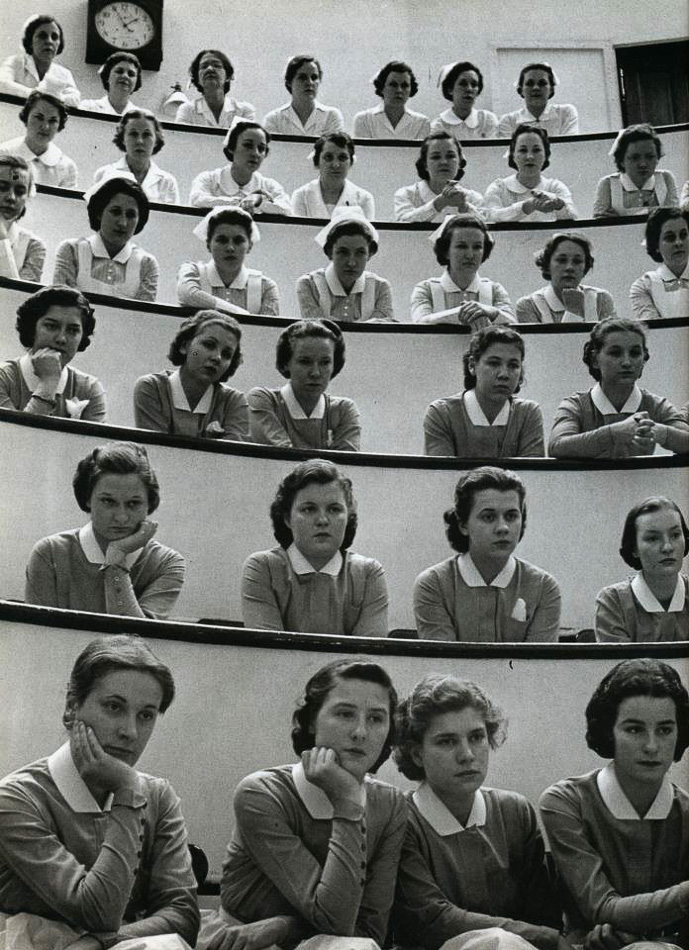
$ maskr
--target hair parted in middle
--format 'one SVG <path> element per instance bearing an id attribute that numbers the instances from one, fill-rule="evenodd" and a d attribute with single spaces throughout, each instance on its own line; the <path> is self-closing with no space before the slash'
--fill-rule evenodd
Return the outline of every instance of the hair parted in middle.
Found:
<path id="1" fill-rule="evenodd" d="M 357 527 L 357 512 L 351 480 L 342 474 L 332 462 L 321 459 L 309 459 L 298 464 L 280 483 L 270 509 L 274 537 L 285 550 L 293 543 L 293 532 L 284 519 L 290 515 L 297 493 L 310 484 L 325 484 L 337 483 L 342 490 L 347 510 L 347 522 L 340 550 L 343 554 L 354 540 Z"/>
<path id="2" fill-rule="evenodd" d="M 276 367 L 282 376 L 289 379 L 289 370 L 288 365 L 293 356 L 296 344 L 301 340 L 320 338 L 331 341 L 334 347 L 333 360 L 333 370 L 331 378 L 335 378 L 345 365 L 346 351 L 344 337 L 338 325 L 330 320 L 324 319 L 318 320 L 311 319 L 296 321 L 288 326 L 279 336 L 276 347 Z"/>
<path id="3" fill-rule="evenodd" d="M 229 91 L 231 82 L 234 77 L 234 68 L 229 58 L 222 51 L 215 49 L 202 49 L 194 58 L 191 63 L 189 69 L 189 74 L 191 82 L 199 92 L 203 92 L 203 88 L 200 81 L 199 72 L 201 61 L 204 55 L 209 54 L 216 56 L 221 63 L 226 74 L 226 78 L 223 85 L 223 90 L 226 94 Z"/>
<path id="4" fill-rule="evenodd" d="M 143 230 L 149 218 L 150 208 L 148 199 L 140 184 L 128 178 L 118 176 L 109 178 L 92 194 L 87 203 L 87 211 L 90 228 L 96 232 L 100 230 L 103 212 L 112 199 L 121 194 L 133 198 L 137 205 L 139 211 L 138 220 L 134 233 L 138 234 Z"/>
<path id="5" fill-rule="evenodd" d="M 541 170 L 545 170 L 550 165 L 551 147 L 547 130 L 539 126 L 521 123 L 515 129 L 511 137 L 508 152 L 508 166 L 514 169 L 518 169 L 514 156 L 519 137 L 524 134 L 535 134 L 541 139 L 545 154 L 545 159 Z"/>
<path id="6" fill-rule="evenodd" d="M 267 157 L 270 151 L 269 147 L 271 139 L 270 133 L 259 123 L 253 120 L 245 119 L 240 119 L 233 124 L 226 138 L 223 148 L 223 153 L 229 162 L 234 161 L 234 153 L 238 143 L 239 137 L 245 132 L 252 129 L 256 129 L 264 134 L 266 145 L 264 157 Z"/>
<path id="7" fill-rule="evenodd" d="M 470 338 L 469 345 L 463 356 L 464 388 L 468 390 L 476 387 L 476 375 L 470 366 L 476 363 L 485 352 L 494 344 L 504 344 L 516 346 L 520 352 L 522 364 L 525 358 L 525 346 L 523 336 L 511 327 L 489 325 L 475 332 Z M 518 394 L 524 381 L 524 369 L 522 365 L 519 384 L 513 393 Z"/>
<path id="8" fill-rule="evenodd" d="M 418 83 L 411 67 L 405 61 L 393 60 L 384 65 L 379 71 L 373 79 L 374 88 L 376 95 L 382 98 L 385 84 L 390 73 L 394 72 L 401 73 L 408 73 L 410 77 L 410 98 L 412 98 L 418 93 Z"/>
<path id="9" fill-rule="evenodd" d="M 594 363 L 594 358 L 602 349 L 609 334 L 616 332 L 631 332 L 636 333 L 640 336 L 643 345 L 644 363 L 651 357 L 647 345 L 646 326 L 643 322 L 620 317 L 609 317 L 595 324 L 591 331 L 589 338 L 584 345 L 583 350 L 582 360 L 587 367 L 591 376 L 600 383 L 602 377 L 600 370 Z"/>
<path id="10" fill-rule="evenodd" d="M 333 144 L 340 149 L 344 149 L 348 152 L 350 160 L 354 160 L 355 150 L 355 144 L 353 139 L 346 132 L 341 131 L 323 134 L 316 140 L 313 150 L 313 165 L 319 168 L 320 158 L 323 150 L 327 144 Z"/>
<path id="11" fill-rule="evenodd" d="M 133 53 L 126 51 L 118 51 L 107 57 L 99 71 L 102 84 L 104 89 L 108 90 L 110 77 L 113 68 L 120 62 L 128 62 L 136 68 L 137 72 L 137 78 L 134 88 L 134 92 L 138 91 L 142 85 L 142 68 L 138 57 Z"/>
<path id="12" fill-rule="evenodd" d="M 675 510 L 679 516 L 684 543 L 684 557 L 689 553 L 689 530 L 682 512 L 677 503 L 667 497 L 658 495 L 648 497 L 631 508 L 625 519 L 619 552 L 623 560 L 630 566 L 636 570 L 640 570 L 642 566 L 637 553 L 637 528 L 636 521 L 642 515 L 648 514 L 663 510 Z"/>
<path id="13" fill-rule="evenodd" d="M 466 524 L 472 509 L 475 494 L 482 490 L 491 489 L 499 491 L 516 491 L 519 499 L 522 521 L 519 539 L 521 541 L 525 531 L 527 519 L 527 513 L 525 497 L 526 493 L 525 487 L 520 478 L 512 471 L 492 466 L 480 466 L 462 475 L 458 481 L 455 490 L 454 506 L 445 511 L 446 536 L 452 548 L 459 553 L 468 552 L 470 545 L 470 539 L 462 529 Z"/>
<path id="14" fill-rule="evenodd" d="M 478 78 L 478 96 L 483 91 L 484 85 L 483 75 L 480 69 L 470 61 L 461 61 L 454 64 L 450 70 L 444 75 L 441 85 L 441 91 L 444 98 L 449 101 L 453 101 L 453 89 L 460 74 L 464 72 L 472 71 L 476 73 Z"/>
<path id="15" fill-rule="evenodd" d="M 470 213 L 464 213 L 446 217 L 446 224 L 441 233 L 434 243 L 434 251 L 438 263 L 443 266 L 449 266 L 449 251 L 453 232 L 466 228 L 479 229 L 483 234 L 484 247 L 482 261 L 483 263 L 490 257 L 495 242 L 487 227 L 486 223 L 480 216 Z"/>
<path id="16" fill-rule="evenodd" d="M 86 512 L 90 512 L 90 498 L 101 476 L 110 474 L 121 475 L 135 474 L 140 477 L 147 490 L 148 504 L 148 515 L 156 510 L 160 501 L 159 484 L 155 473 L 150 463 L 146 449 L 143 445 L 131 442 L 116 442 L 97 447 L 79 461 L 72 482 L 74 494 L 80 508 Z"/>
<path id="17" fill-rule="evenodd" d="M 242 333 L 241 327 L 237 320 L 229 314 L 211 309 L 199 310 L 193 315 L 185 319 L 170 345 L 168 356 L 169 361 L 176 366 L 181 366 L 186 362 L 188 348 L 199 333 L 208 326 L 217 325 L 229 330 L 236 337 L 237 345 L 227 370 L 218 381 L 223 382 L 232 377 L 242 363 L 243 359 L 240 346 Z"/>
<path id="18" fill-rule="evenodd" d="M 135 108 L 124 113 L 117 124 L 115 133 L 113 139 L 113 143 L 117 146 L 120 151 L 126 151 L 125 137 L 127 124 L 134 120 L 143 120 L 150 121 L 153 126 L 155 137 L 155 144 L 152 151 L 154 155 L 160 151 L 165 143 L 162 126 L 159 120 L 151 111 L 141 108 Z"/>
<path id="19" fill-rule="evenodd" d="M 420 179 L 426 181 L 430 181 L 430 175 L 427 166 L 427 158 L 428 152 L 433 143 L 437 141 L 443 141 L 452 143 L 456 150 L 458 155 L 458 170 L 455 176 L 454 180 L 459 181 L 465 174 L 464 170 L 467 163 L 464 157 L 462 147 L 459 141 L 445 131 L 438 131 L 430 134 L 424 139 L 421 145 L 419 155 L 415 163 L 415 167 Z"/>

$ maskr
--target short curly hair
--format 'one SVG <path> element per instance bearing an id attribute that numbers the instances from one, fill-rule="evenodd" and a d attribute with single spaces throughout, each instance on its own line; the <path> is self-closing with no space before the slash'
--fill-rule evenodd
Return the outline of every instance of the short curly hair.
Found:
<path id="1" fill-rule="evenodd" d="M 144 109 L 133 109 L 124 113 L 117 124 L 115 133 L 113 139 L 114 144 L 122 151 L 126 151 L 125 137 L 127 124 L 133 120 L 146 120 L 152 122 L 155 135 L 155 144 L 151 154 L 157 154 L 163 147 L 165 143 L 162 126 L 159 120 L 150 110 Z"/>
<path id="2" fill-rule="evenodd" d="M 34 33 L 40 26 L 49 23 L 54 22 L 58 29 L 60 38 L 57 50 L 57 56 L 64 51 L 64 32 L 62 27 L 58 20 L 52 15 L 48 14 L 39 14 L 30 19 L 26 24 L 22 38 L 22 45 L 24 49 L 28 54 L 32 54 L 32 46 Z"/>
<path id="3" fill-rule="evenodd" d="M 660 159 L 664 154 L 661 140 L 654 128 L 648 123 L 641 123 L 627 126 L 617 137 L 612 154 L 615 165 L 619 172 L 624 172 L 623 164 L 627 149 L 633 142 L 650 140 L 654 143 L 657 158 Z"/>
<path id="4" fill-rule="evenodd" d="M 310 319 L 297 321 L 289 325 L 279 336 L 276 347 L 276 367 L 282 376 L 289 379 L 289 372 L 288 365 L 293 356 L 295 345 L 299 340 L 313 338 L 321 338 L 332 341 L 334 347 L 333 360 L 333 370 L 331 378 L 335 378 L 345 365 L 346 353 L 345 341 L 342 332 L 337 324 L 327 319 L 317 320 Z"/>
<path id="5" fill-rule="evenodd" d="M 232 377 L 242 363 L 241 342 L 242 331 L 240 325 L 235 318 L 226 313 L 210 309 L 204 309 L 185 319 L 171 343 L 168 354 L 169 361 L 176 366 L 181 366 L 186 362 L 187 354 L 183 351 L 183 347 L 188 347 L 201 330 L 210 325 L 218 325 L 223 327 L 235 336 L 237 345 L 228 368 L 219 381 L 223 382 Z"/>
<path id="6" fill-rule="evenodd" d="M 427 160 L 428 152 L 432 144 L 436 141 L 446 141 L 450 142 L 455 146 L 458 156 L 458 170 L 454 180 L 460 181 L 464 174 L 464 170 L 467 163 L 464 157 L 462 147 L 458 140 L 443 131 L 440 131 L 429 134 L 423 141 L 421 145 L 419 155 L 416 160 L 415 167 L 420 179 L 427 181 L 431 180 L 427 165 Z"/>
<path id="7" fill-rule="evenodd" d="M 332 259 L 332 254 L 335 242 L 341 237 L 350 236 L 360 236 L 365 238 L 367 242 L 369 251 L 369 257 L 374 256 L 378 249 L 378 244 L 371 232 L 371 228 L 366 223 L 356 220 L 346 220 L 333 226 L 328 234 L 323 248 L 324 252 L 329 259 Z"/>
<path id="8" fill-rule="evenodd" d="M 90 512 L 90 498 L 100 477 L 107 474 L 138 475 L 147 489 L 148 503 L 148 515 L 156 510 L 160 501 L 159 484 L 144 446 L 133 442 L 116 442 L 97 447 L 79 461 L 72 481 L 74 495 L 81 510 Z"/>
<path id="9" fill-rule="evenodd" d="M 279 484 L 275 498 L 271 504 L 270 513 L 274 536 L 280 545 L 286 549 L 293 543 L 293 532 L 286 524 L 285 519 L 290 513 L 297 493 L 308 485 L 337 483 L 342 488 L 348 513 L 344 537 L 339 550 L 343 553 L 350 547 L 354 539 L 357 527 L 357 516 L 356 503 L 354 499 L 351 480 L 342 474 L 332 462 L 321 459 L 309 459 L 297 465 Z"/>
<path id="10" fill-rule="evenodd" d="M 223 85 L 223 90 L 226 94 L 229 91 L 231 82 L 234 77 L 234 68 L 229 58 L 222 51 L 215 49 L 202 49 L 194 58 L 191 63 L 189 69 L 189 75 L 192 83 L 199 92 L 203 91 L 199 76 L 200 64 L 204 55 L 208 54 L 212 54 L 220 60 L 226 73 L 226 79 Z"/>
<path id="11" fill-rule="evenodd" d="M 466 228 L 474 228 L 480 230 L 484 237 L 484 248 L 482 262 L 484 262 L 489 258 L 494 246 L 494 239 L 490 233 L 486 224 L 482 217 L 472 213 L 458 214 L 446 219 L 446 224 L 442 232 L 434 243 L 434 250 L 436 259 L 441 266 L 449 266 L 449 251 L 453 232 Z"/>
<path id="12" fill-rule="evenodd" d="M 549 78 L 551 89 L 549 99 L 553 97 L 557 85 L 554 72 L 552 68 L 549 64 L 537 62 L 531 62 L 524 66 L 520 72 L 517 84 L 517 93 L 523 98 L 523 89 L 526 73 L 532 70 L 540 70 L 546 72 Z"/>
<path id="13" fill-rule="evenodd" d="M 330 692 L 340 680 L 361 680 L 379 685 L 387 689 L 389 696 L 389 708 L 390 728 L 380 755 L 370 770 L 373 774 L 389 758 L 395 739 L 395 720 L 394 715 L 398 702 L 397 694 L 389 674 L 379 665 L 364 657 L 356 657 L 335 660 L 320 668 L 307 682 L 303 697 L 293 714 L 291 735 L 293 748 L 297 755 L 313 747 L 315 740 L 315 722 L 318 714 Z"/>
<path id="14" fill-rule="evenodd" d="M 535 258 L 535 262 L 545 280 L 551 280 L 550 263 L 552 257 L 560 243 L 567 240 L 577 244 L 584 253 L 585 261 L 584 275 L 592 269 L 594 262 L 592 243 L 587 236 L 580 232 L 572 231 L 565 231 L 553 234 Z"/>
<path id="15" fill-rule="evenodd" d="M 504 344 L 516 346 L 520 353 L 522 362 L 519 384 L 514 391 L 515 394 L 519 392 L 524 380 L 523 362 L 525 358 L 525 347 L 524 340 L 520 333 L 510 327 L 490 325 L 480 329 L 471 336 L 468 347 L 463 356 L 463 363 L 464 385 L 465 391 L 476 387 L 476 376 L 470 367 L 471 361 L 475 364 L 486 351 L 494 344 Z"/>
<path id="16" fill-rule="evenodd" d="M 426 777 L 423 767 L 414 760 L 414 754 L 422 746 L 425 734 L 436 717 L 448 712 L 460 712 L 468 708 L 474 709 L 483 717 L 490 747 L 495 750 L 505 741 L 507 733 L 507 721 L 500 710 L 475 683 L 463 680 L 451 675 L 431 674 L 426 676 L 417 683 L 408 697 L 398 703 L 395 720 L 397 738 L 393 753 L 393 758 L 400 772 L 408 778 L 414 780 L 422 780 Z"/>
<path id="17" fill-rule="evenodd" d="M 463 72 L 472 71 L 477 74 L 479 83 L 478 94 L 480 95 L 484 87 L 484 79 L 481 70 L 471 62 L 467 61 L 462 61 L 454 64 L 442 80 L 441 87 L 441 91 L 444 98 L 449 101 L 453 101 L 453 90 L 458 76 Z"/>
<path id="18" fill-rule="evenodd" d="M 683 219 L 686 225 L 689 226 L 689 210 L 676 207 L 660 207 L 651 210 L 648 216 L 645 228 L 645 244 L 648 255 L 655 261 L 659 263 L 663 261 L 660 251 L 660 238 L 663 225 L 670 220 Z"/>
<path id="19" fill-rule="evenodd" d="M 77 351 L 84 351 L 90 344 L 91 337 L 95 329 L 95 320 L 94 311 L 86 297 L 77 289 L 62 284 L 44 287 L 24 300 L 17 309 L 17 320 L 15 325 L 22 345 L 28 349 L 34 345 L 36 325 L 52 306 L 74 307 L 79 310 L 82 327 L 82 336 Z"/>
<path id="20" fill-rule="evenodd" d="M 454 506 L 446 511 L 443 516 L 446 527 L 446 537 L 452 548 L 459 553 L 468 552 L 470 545 L 470 539 L 462 530 L 468 519 L 472 509 L 475 495 L 481 490 L 492 489 L 503 492 L 516 491 L 519 499 L 522 522 L 519 540 L 523 538 L 527 523 L 526 492 L 525 486 L 515 472 L 493 466 L 480 466 L 462 475 L 458 481 L 455 489 Z"/>
<path id="21" fill-rule="evenodd" d="M 383 90 L 388 77 L 391 72 L 408 73 L 410 77 L 410 98 L 412 98 L 417 94 L 419 86 L 413 70 L 406 62 L 402 61 L 393 60 L 384 65 L 379 71 L 373 79 L 374 90 L 377 96 L 383 98 Z"/>
<path id="22" fill-rule="evenodd" d="M 545 153 L 545 160 L 542 166 L 542 171 L 550 165 L 551 147 L 549 140 L 548 132 L 542 127 L 525 123 L 520 123 L 513 132 L 510 141 L 508 152 L 508 166 L 517 170 L 517 165 L 514 156 L 518 139 L 523 134 L 536 134 L 542 141 Z"/>
<path id="23" fill-rule="evenodd" d="M 648 514 L 663 510 L 675 510 L 679 516 L 684 543 L 684 557 L 689 553 L 689 530 L 681 510 L 675 502 L 664 496 L 651 496 L 638 503 L 631 508 L 626 517 L 623 529 L 619 552 L 623 560 L 630 566 L 636 570 L 641 569 L 641 561 L 635 552 L 637 547 L 637 520 L 641 515 Z"/>
<path id="24" fill-rule="evenodd" d="M 586 741 L 588 746 L 602 758 L 613 759 L 615 754 L 613 730 L 617 719 L 619 707 L 623 700 L 635 696 L 646 696 L 656 698 L 670 698 L 675 702 L 677 725 L 677 737 L 674 760 L 679 761 L 689 745 L 689 695 L 676 670 L 665 662 L 649 658 L 624 660 L 610 670 L 597 686 L 586 708 Z"/>
<path id="25" fill-rule="evenodd" d="M 306 63 L 311 62 L 315 63 L 318 72 L 319 82 L 323 77 L 323 72 L 320 62 L 313 56 L 305 54 L 299 54 L 292 57 L 288 62 L 285 70 L 284 79 L 284 85 L 288 92 L 292 93 L 292 83 L 300 68 Z"/>
<path id="26" fill-rule="evenodd" d="M 39 102 L 44 102 L 56 109 L 58 112 L 58 132 L 62 131 L 65 127 L 68 119 L 68 114 L 67 109 L 62 99 L 53 94 L 35 89 L 28 96 L 19 112 L 18 116 L 21 122 L 26 126 L 31 112 Z"/>
<path id="27" fill-rule="evenodd" d="M 319 166 L 321 154 L 326 145 L 331 143 L 342 149 L 346 149 L 351 161 L 354 157 L 355 153 L 355 144 L 352 138 L 345 132 L 339 131 L 325 134 L 319 137 L 314 145 L 313 154 L 313 164 L 317 167 Z"/>
<path id="28" fill-rule="evenodd" d="M 240 135 L 246 131 L 253 129 L 257 129 L 263 133 L 266 142 L 265 157 L 267 157 L 270 151 L 270 147 L 271 135 L 261 124 L 253 120 L 242 119 L 236 121 L 228 133 L 224 142 L 223 149 L 223 153 L 227 160 L 232 162 L 234 158 L 234 152 L 237 146 Z"/>
<path id="29" fill-rule="evenodd" d="M 641 337 L 643 345 L 644 363 L 649 360 L 650 354 L 647 344 L 646 326 L 643 322 L 619 317 L 609 317 L 596 324 L 591 331 L 588 339 L 584 345 L 583 350 L 582 360 L 587 367 L 590 375 L 597 381 L 601 381 L 601 373 L 599 368 L 594 365 L 594 358 L 602 349 L 609 334 L 616 332 L 631 332 L 636 333 Z"/>
<path id="30" fill-rule="evenodd" d="M 102 84 L 105 90 L 109 90 L 109 80 L 112 69 L 120 62 L 127 62 L 132 64 L 137 70 L 137 77 L 134 88 L 134 92 L 138 91 L 142 85 L 142 69 L 141 64 L 137 56 L 133 53 L 125 51 L 117 51 L 106 58 L 99 72 Z"/>
<path id="31" fill-rule="evenodd" d="M 148 198 L 140 185 L 136 182 L 124 177 L 113 177 L 107 179 L 97 191 L 92 194 L 87 204 L 87 209 L 89 224 L 92 230 L 96 232 L 100 230 L 103 212 L 112 199 L 121 194 L 132 198 L 136 201 L 139 211 L 139 217 L 134 233 L 138 234 L 142 231 L 148 221 L 150 210 Z"/>

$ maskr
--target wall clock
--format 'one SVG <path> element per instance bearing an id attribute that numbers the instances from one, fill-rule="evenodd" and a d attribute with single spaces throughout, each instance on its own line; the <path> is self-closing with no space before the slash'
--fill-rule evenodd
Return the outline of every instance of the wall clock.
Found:
<path id="1" fill-rule="evenodd" d="M 118 51 L 128 51 L 136 54 L 144 69 L 159 70 L 162 59 L 162 22 L 163 0 L 88 0 L 86 62 L 100 64 L 112 53 Z"/>

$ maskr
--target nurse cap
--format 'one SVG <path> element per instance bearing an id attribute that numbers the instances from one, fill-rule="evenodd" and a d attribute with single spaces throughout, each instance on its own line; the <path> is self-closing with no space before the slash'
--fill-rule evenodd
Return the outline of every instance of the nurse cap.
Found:
<path id="1" fill-rule="evenodd" d="M 365 229 L 369 234 L 372 240 L 379 244 L 379 236 L 377 231 L 365 216 L 362 209 L 357 206 L 346 206 L 335 208 L 332 214 L 332 218 L 324 228 L 315 236 L 314 240 L 320 247 L 324 248 L 329 235 L 334 228 L 350 221 L 354 221 L 363 225 Z"/>
<path id="2" fill-rule="evenodd" d="M 92 197 L 99 192 L 104 185 L 114 179 L 122 179 L 136 184 L 140 186 L 134 174 L 127 170 L 116 169 L 111 167 L 104 171 L 102 177 L 83 194 L 83 200 L 88 204 Z"/>
<path id="3" fill-rule="evenodd" d="M 207 244 L 209 224 L 212 220 L 220 214 L 230 212 L 246 220 L 250 225 L 250 237 L 252 244 L 257 244 L 260 240 L 260 233 L 258 228 L 251 215 L 243 209 L 238 207 L 224 206 L 220 206 L 213 209 L 197 224 L 192 233 L 203 242 Z"/>

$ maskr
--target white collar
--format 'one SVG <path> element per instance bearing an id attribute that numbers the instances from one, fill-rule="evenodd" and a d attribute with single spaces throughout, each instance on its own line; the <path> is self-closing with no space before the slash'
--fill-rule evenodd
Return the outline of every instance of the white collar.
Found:
<path id="1" fill-rule="evenodd" d="M 92 522 L 89 522 L 80 529 L 78 533 L 78 540 L 85 556 L 90 563 L 104 565 L 105 557 L 96 539 L 93 531 Z M 140 548 L 135 551 L 126 555 L 124 559 L 124 565 L 129 570 L 136 561 L 144 549 Z"/>
<path id="2" fill-rule="evenodd" d="M 566 307 L 557 296 L 551 284 L 548 284 L 543 290 L 543 296 L 550 309 L 558 313 L 562 313 L 566 311 Z M 581 289 L 580 284 L 577 289 Z"/>
<path id="3" fill-rule="evenodd" d="M 616 409 L 605 394 L 599 382 L 598 381 L 590 391 L 592 401 L 597 409 L 604 415 L 618 415 L 622 413 L 633 413 L 638 410 L 642 400 L 642 393 L 636 382 L 631 393 L 621 410 Z"/>
<path id="4" fill-rule="evenodd" d="M 321 394 L 317 403 L 311 414 L 307 416 L 298 401 L 294 393 L 290 382 L 288 381 L 286 385 L 281 388 L 280 393 L 286 405 L 292 419 L 321 419 L 325 416 L 326 402 L 324 394 Z"/>
<path id="5" fill-rule="evenodd" d="M 539 176 L 539 180 L 532 188 L 528 188 L 519 181 L 516 173 L 502 180 L 503 181 L 508 190 L 513 193 L 524 194 L 530 194 L 535 190 L 543 190 L 543 186 L 544 180 L 542 175 Z"/>
<path id="6" fill-rule="evenodd" d="M 150 186 L 163 176 L 162 170 L 156 163 L 151 160 L 146 175 L 141 183 L 141 187 Z M 118 170 L 127 171 L 130 175 L 134 175 L 127 163 L 126 156 L 123 156 L 115 162 L 112 167 Z"/>
<path id="7" fill-rule="evenodd" d="M 502 408 L 492 423 L 487 418 L 479 403 L 474 388 L 465 391 L 464 396 L 464 405 L 470 421 L 474 426 L 484 427 L 497 426 L 504 426 L 508 424 L 511 405 L 510 399 L 507 398 Z"/>
<path id="8" fill-rule="evenodd" d="M 17 140 L 17 144 L 12 148 L 12 152 L 28 161 L 38 162 L 48 167 L 52 167 L 58 164 L 62 157 L 63 153 L 54 142 L 50 142 L 46 150 L 40 155 L 36 155 L 29 147 L 24 138 Z"/>
<path id="9" fill-rule="evenodd" d="M 34 372 L 30 354 L 26 353 L 19 360 L 19 368 L 28 389 L 32 392 L 38 387 L 41 381 Z M 67 365 L 62 370 L 56 391 L 56 394 L 62 394 L 66 386 L 68 375 Z"/>
<path id="10" fill-rule="evenodd" d="M 620 182 L 624 190 L 630 192 L 646 191 L 655 189 L 655 173 L 652 174 L 639 189 L 626 173 L 622 172 L 620 175 Z"/>
<path id="11" fill-rule="evenodd" d="M 486 583 L 472 559 L 468 551 L 457 556 L 457 566 L 460 574 L 465 583 L 471 588 L 484 587 L 495 587 L 503 589 L 507 587 L 511 581 L 516 569 L 516 559 L 511 554 L 504 567 L 489 585 Z"/>
<path id="12" fill-rule="evenodd" d="M 673 282 L 679 279 L 689 279 L 689 261 L 685 268 L 678 278 L 667 266 L 664 262 L 655 271 L 649 272 L 655 275 L 664 282 Z"/>
<path id="13" fill-rule="evenodd" d="M 637 821 L 646 820 L 662 820 L 667 819 L 672 807 L 674 796 L 672 785 L 667 775 L 664 776 L 658 794 L 643 818 L 638 813 L 625 794 L 615 773 L 614 762 L 610 763 L 599 771 L 596 777 L 597 786 L 602 799 L 607 808 L 616 819 Z"/>
<path id="14" fill-rule="evenodd" d="M 480 789 L 475 792 L 471 811 L 464 826 L 460 823 L 435 793 L 428 783 L 424 781 L 419 786 L 412 796 L 415 805 L 420 813 L 438 835 L 445 837 L 459 833 L 473 826 L 483 826 L 486 822 L 486 806 L 484 797 Z"/>
<path id="15" fill-rule="evenodd" d="M 36 80 L 40 82 L 40 80 L 33 56 L 31 54 L 24 52 L 24 64 L 26 69 Z"/>
<path id="16" fill-rule="evenodd" d="M 344 289 L 335 271 L 334 265 L 331 262 L 325 269 L 324 273 L 325 279 L 331 293 L 335 296 L 344 297 L 363 293 L 365 285 L 365 275 L 363 274 L 356 280 L 348 294 Z"/>
<path id="17" fill-rule="evenodd" d="M 250 272 L 248 268 L 242 264 L 237 275 L 229 285 L 225 285 L 223 280 L 220 276 L 214 261 L 212 258 L 207 263 L 207 275 L 212 286 L 223 287 L 227 286 L 228 288 L 244 290 L 248 282 Z"/>
<path id="18" fill-rule="evenodd" d="M 300 762 L 292 766 L 292 776 L 297 793 L 312 818 L 318 820 L 332 820 L 334 813 L 333 805 L 322 790 L 308 781 L 304 773 L 303 764 Z M 366 801 L 366 778 L 361 787 L 361 805 L 365 809 Z"/>
<path id="19" fill-rule="evenodd" d="M 481 279 L 477 272 L 468 286 L 463 290 L 456 285 L 450 275 L 449 269 L 446 268 L 441 275 L 440 282 L 442 289 L 447 293 L 478 293 Z"/>
<path id="20" fill-rule="evenodd" d="M 72 757 L 70 743 L 66 742 L 47 759 L 48 768 L 52 778 L 58 790 L 72 810 L 77 813 L 100 813 L 110 811 L 114 794 L 109 793 L 102 809 L 95 800 L 88 787 L 79 773 Z"/>
<path id="21" fill-rule="evenodd" d="M 219 169 L 220 175 L 220 182 L 224 191 L 230 195 L 239 193 L 248 194 L 260 190 L 262 179 L 259 172 L 254 172 L 247 183 L 243 185 L 238 184 L 232 175 L 232 165 L 231 163 Z"/>
<path id="22" fill-rule="evenodd" d="M 441 113 L 440 118 L 444 123 L 451 125 L 460 125 L 472 129 L 478 127 L 479 121 L 478 111 L 473 107 L 466 119 L 461 119 L 454 111 L 452 106 Z"/>
<path id="23" fill-rule="evenodd" d="M 681 576 L 678 576 L 675 590 L 667 610 L 660 603 L 649 587 L 642 573 L 637 573 L 631 583 L 631 588 L 637 600 L 646 612 L 653 613 L 669 613 L 680 612 L 684 609 L 685 599 L 685 586 Z"/>
<path id="24" fill-rule="evenodd" d="M 170 386 L 173 408 L 204 415 L 209 411 L 212 400 L 214 388 L 212 384 L 207 387 L 201 399 L 197 404 L 195 408 L 191 409 L 188 399 L 184 391 L 182 383 L 179 368 L 168 375 L 168 381 Z"/>
<path id="25" fill-rule="evenodd" d="M 343 559 L 341 552 L 337 551 L 335 555 L 321 568 L 317 570 L 305 557 L 294 542 L 287 548 L 287 555 L 290 561 L 292 567 L 296 574 L 301 575 L 319 573 L 328 575 L 334 577 L 338 576 L 342 567 Z"/>
<path id="26" fill-rule="evenodd" d="M 103 242 L 99 232 L 86 239 L 90 247 L 94 257 L 103 259 L 111 260 L 118 263 L 126 264 L 131 256 L 134 246 L 132 242 L 128 241 L 118 254 L 111 258 Z"/>
<path id="27" fill-rule="evenodd" d="M 539 117 L 534 116 L 525 105 L 517 112 L 518 122 L 533 123 L 539 123 L 548 119 L 553 114 L 554 110 L 553 105 L 549 99 L 543 111 Z"/>

